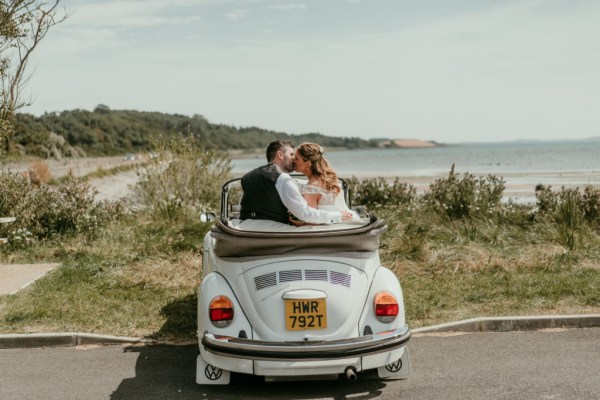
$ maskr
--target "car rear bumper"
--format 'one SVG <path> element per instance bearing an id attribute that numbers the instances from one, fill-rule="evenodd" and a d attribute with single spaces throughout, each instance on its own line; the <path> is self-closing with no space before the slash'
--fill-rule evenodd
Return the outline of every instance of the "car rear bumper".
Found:
<path id="1" fill-rule="evenodd" d="M 220 336 L 208 333 L 202 334 L 201 343 L 208 352 L 221 356 L 255 360 L 297 361 L 320 360 L 328 360 L 371 355 L 392 350 L 404 346 L 410 338 L 411 332 L 407 325 L 395 330 L 348 339 L 331 341 L 274 342 L 243 339 L 226 336 Z"/>

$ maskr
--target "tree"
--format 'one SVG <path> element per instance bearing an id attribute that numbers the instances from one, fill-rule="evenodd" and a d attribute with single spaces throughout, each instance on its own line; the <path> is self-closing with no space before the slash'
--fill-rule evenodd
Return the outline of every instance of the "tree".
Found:
<path id="1" fill-rule="evenodd" d="M 23 89 L 30 77 L 27 73 L 27 64 L 32 53 L 52 27 L 64 21 L 67 17 L 66 12 L 59 12 L 58 7 L 61 0 L 42 1 L 38 0 L 0 0 L 0 124 L 0 152 L 4 151 L 8 153 L 10 149 L 10 138 L 14 133 L 14 117 L 16 111 L 32 103 L 28 100 L 24 100 L 21 95 Z"/>

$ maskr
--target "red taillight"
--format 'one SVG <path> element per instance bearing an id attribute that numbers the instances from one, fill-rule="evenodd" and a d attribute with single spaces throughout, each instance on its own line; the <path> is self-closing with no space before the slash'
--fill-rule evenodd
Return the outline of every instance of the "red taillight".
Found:
<path id="1" fill-rule="evenodd" d="M 399 313 L 399 305 L 395 296 L 391 292 L 383 291 L 376 294 L 374 301 L 374 308 L 375 314 L 378 320 L 382 322 L 390 322 L 394 320 Z"/>
<path id="2" fill-rule="evenodd" d="M 397 316 L 399 311 L 399 307 L 398 304 L 378 304 L 376 305 L 376 309 L 375 311 L 377 316 Z"/>
<path id="3" fill-rule="evenodd" d="M 233 314 L 234 316 L 233 309 L 231 308 L 228 308 L 224 309 L 211 309 L 210 312 L 210 317 L 211 321 L 233 320 Z"/>
<path id="4" fill-rule="evenodd" d="M 218 327 L 223 327 L 227 326 L 232 322 L 234 315 L 233 303 L 227 296 L 219 295 L 212 299 L 209 306 L 209 317 L 213 324 Z"/>

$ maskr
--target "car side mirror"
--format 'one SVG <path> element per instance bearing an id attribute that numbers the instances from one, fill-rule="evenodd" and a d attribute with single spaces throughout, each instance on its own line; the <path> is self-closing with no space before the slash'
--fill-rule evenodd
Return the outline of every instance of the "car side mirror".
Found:
<path id="1" fill-rule="evenodd" d="M 359 216 L 359 217 L 364 218 L 369 217 L 369 211 L 368 211 L 366 206 L 363 206 L 360 205 L 352 207 L 352 210 L 356 212 Z"/>
<path id="2" fill-rule="evenodd" d="M 200 221 L 203 222 L 211 222 L 216 220 L 216 214 L 212 212 L 201 212 L 199 216 Z"/>

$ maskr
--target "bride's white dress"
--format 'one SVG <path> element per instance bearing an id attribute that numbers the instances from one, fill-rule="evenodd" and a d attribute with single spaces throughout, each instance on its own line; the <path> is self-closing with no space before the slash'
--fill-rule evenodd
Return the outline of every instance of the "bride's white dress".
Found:
<path id="1" fill-rule="evenodd" d="M 360 220 L 360 217 L 353 211 L 348 208 L 345 202 L 342 190 L 338 195 L 325 189 L 310 184 L 306 184 L 301 186 L 301 194 L 320 194 L 321 196 L 318 204 L 317 209 L 321 209 L 327 211 L 350 211 L 353 215 L 352 220 Z"/>

